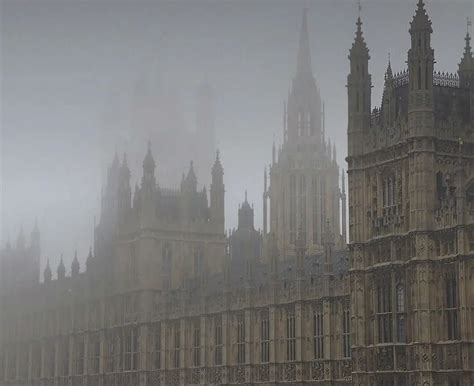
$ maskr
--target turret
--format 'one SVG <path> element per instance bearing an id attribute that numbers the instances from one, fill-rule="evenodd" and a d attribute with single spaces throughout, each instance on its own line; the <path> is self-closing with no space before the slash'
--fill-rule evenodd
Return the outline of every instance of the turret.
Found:
<path id="1" fill-rule="evenodd" d="M 194 166 L 193 161 L 190 161 L 190 164 L 186 178 L 183 179 L 181 186 L 181 190 L 185 193 L 195 193 L 197 190 L 197 178 L 194 170 Z"/>
<path id="2" fill-rule="evenodd" d="M 391 66 L 390 59 L 389 59 L 384 79 L 384 88 L 382 100 L 382 111 L 384 122 L 384 127 L 386 128 L 392 125 L 396 114 L 395 110 L 394 85 L 394 81 L 393 74 Z"/>
<path id="3" fill-rule="evenodd" d="M 463 56 L 460 63 L 459 62 L 459 67 L 458 71 L 460 83 L 461 88 L 469 88 L 474 86 L 474 60 L 470 44 L 471 38 L 468 30 L 465 39 L 465 48 Z"/>
<path id="4" fill-rule="evenodd" d="M 71 276 L 74 277 L 78 276 L 80 271 L 80 265 L 77 256 L 77 250 L 74 255 L 74 257 L 73 261 L 71 265 Z"/>
<path id="5" fill-rule="evenodd" d="M 370 126 L 371 100 L 371 76 L 368 71 L 368 66 L 370 57 L 368 49 L 362 33 L 362 24 L 360 15 L 356 23 L 357 27 L 355 39 L 349 54 L 350 66 L 350 72 L 348 76 L 347 86 L 348 92 L 348 157 L 362 154 L 364 146 L 364 133 Z"/>
<path id="6" fill-rule="evenodd" d="M 93 258 L 92 251 L 92 247 L 90 247 L 88 257 L 87 255 L 86 264 L 86 271 L 90 273 L 92 268 Z"/>
<path id="7" fill-rule="evenodd" d="M 425 135 L 429 135 L 433 125 L 433 83 L 434 51 L 431 47 L 431 33 L 433 32 L 430 20 L 425 10 L 423 0 L 419 0 L 416 12 L 410 25 L 411 47 L 408 53 L 409 85 L 409 104 L 408 109 L 409 131 L 411 136 Z"/>
<path id="8" fill-rule="evenodd" d="M 63 257 L 61 254 L 60 262 L 57 269 L 57 276 L 58 280 L 64 279 L 65 277 L 66 269 L 65 271 L 65 266 L 63 261 Z"/>
<path id="9" fill-rule="evenodd" d="M 239 208 L 238 215 L 238 229 L 242 229 L 255 230 L 254 227 L 254 211 L 253 209 L 248 202 L 247 194 L 247 190 L 245 193 L 245 200 L 241 207 Z"/>
<path id="10" fill-rule="evenodd" d="M 152 155 L 151 148 L 151 142 L 149 142 L 148 145 L 147 153 L 144 159 L 143 164 L 142 188 L 145 191 L 152 192 L 156 189 L 155 170 L 155 162 Z"/>
<path id="11" fill-rule="evenodd" d="M 225 186 L 223 181 L 223 177 L 224 173 L 222 165 L 220 159 L 219 151 L 217 151 L 215 160 L 214 164 L 212 168 L 212 180 L 210 190 L 210 205 L 211 219 L 222 233 L 224 232 L 224 222 L 225 220 L 224 215 L 225 207 L 224 209 L 225 190 Z"/>
<path id="12" fill-rule="evenodd" d="M 51 281 L 52 277 L 52 272 L 50 267 L 49 258 L 47 261 L 46 267 L 44 271 L 44 282 L 47 283 Z"/>

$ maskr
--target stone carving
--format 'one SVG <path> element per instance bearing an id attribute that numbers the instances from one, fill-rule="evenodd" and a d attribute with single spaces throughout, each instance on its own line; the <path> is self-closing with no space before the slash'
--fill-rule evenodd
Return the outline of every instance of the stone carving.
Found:
<path id="1" fill-rule="evenodd" d="M 319 361 L 315 362 L 313 362 L 311 366 L 312 379 L 315 380 L 320 380 L 324 379 L 324 363 Z"/>
<path id="2" fill-rule="evenodd" d="M 257 377 L 259 382 L 268 382 L 270 378 L 269 369 L 269 365 L 259 365 L 257 368 Z"/>
<path id="3" fill-rule="evenodd" d="M 382 347 L 377 350 L 376 363 L 377 370 L 381 371 L 392 370 L 393 370 L 394 365 L 393 364 L 393 351 L 392 347 Z"/>
<path id="4" fill-rule="evenodd" d="M 296 380 L 296 365 L 293 363 L 287 363 L 286 365 L 285 363 L 284 377 L 285 381 L 292 381 Z"/>

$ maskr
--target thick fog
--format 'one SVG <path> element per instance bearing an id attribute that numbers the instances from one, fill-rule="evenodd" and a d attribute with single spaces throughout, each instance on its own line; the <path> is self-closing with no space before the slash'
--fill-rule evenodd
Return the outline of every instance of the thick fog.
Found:
<path id="1" fill-rule="evenodd" d="M 260 227 L 264 168 L 270 162 L 272 142 L 280 143 L 283 126 L 283 107 L 295 70 L 302 9 L 307 6 L 313 71 L 326 107 L 326 133 L 337 145 L 339 164 L 345 168 L 347 114 L 346 80 L 348 69 L 348 51 L 353 41 L 358 7 L 354 0 L 294 1 L 98 1 L 3 0 L 1 4 L 1 157 L 1 214 L 0 233 L 2 246 L 9 238 L 14 241 L 22 224 L 28 235 L 36 218 L 41 231 L 43 265 L 47 257 L 55 267 L 61 253 L 68 265 L 76 248 L 82 263 L 93 240 L 93 217 L 99 215 L 101 194 L 107 167 L 115 153 L 128 152 L 133 184 L 141 179 L 141 163 L 150 139 L 157 166 L 157 179 L 161 187 L 177 187 L 194 154 L 192 134 L 196 129 L 196 96 L 198 86 L 206 81 L 212 90 L 216 143 L 209 149 L 219 148 L 225 173 L 226 197 L 226 229 L 236 226 L 238 204 L 244 199 L 244 190 L 255 205 L 256 224 Z M 370 70 L 373 81 L 373 105 L 380 104 L 384 74 L 389 54 L 394 72 L 404 70 L 409 42 L 408 27 L 415 10 L 416 0 L 362 1 L 363 30 L 371 55 Z M 455 72 L 463 50 L 467 16 L 473 16 L 473 0 L 425 1 L 433 24 L 436 70 Z M 210 171 L 198 167 L 198 181 L 209 181 Z"/>

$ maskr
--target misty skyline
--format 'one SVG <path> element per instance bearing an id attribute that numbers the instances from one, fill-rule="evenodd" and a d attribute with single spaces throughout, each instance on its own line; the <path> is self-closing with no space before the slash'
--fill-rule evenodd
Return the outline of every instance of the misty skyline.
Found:
<path id="1" fill-rule="evenodd" d="M 138 80 L 144 75 L 155 80 L 159 92 L 173 93 L 183 126 L 190 131 L 194 126 L 194 94 L 197 86 L 206 76 L 214 89 L 217 139 L 225 174 L 226 196 L 226 229 L 236 226 L 238 204 L 243 201 L 245 189 L 255 206 L 256 225 L 261 227 L 261 208 L 264 166 L 270 162 L 272 142 L 280 143 L 283 126 L 283 104 L 296 69 L 296 56 L 302 9 L 307 6 L 313 71 L 326 107 L 326 133 L 337 145 L 339 165 L 345 169 L 347 113 L 346 79 L 349 66 L 347 56 L 354 37 L 357 7 L 354 1 L 200 2 L 134 2 L 90 1 L 86 2 L 1 1 L 2 130 L 1 141 L 1 235 L 3 245 L 8 235 L 15 240 L 21 223 L 28 234 L 37 217 L 42 235 L 42 264 L 48 257 L 55 268 L 61 252 L 68 266 L 76 248 L 82 263 L 93 240 L 93 217 L 99 213 L 101 188 L 106 167 L 100 137 L 105 126 L 126 124 L 123 109 L 129 103 Z M 371 53 L 370 70 L 374 87 L 371 107 L 380 105 L 384 75 L 389 52 L 394 72 L 404 70 L 409 42 L 408 30 L 416 1 L 363 1 L 362 19 L 364 35 Z M 467 16 L 474 14 L 471 1 L 427 1 L 427 8 L 433 23 L 433 44 L 437 71 L 455 72 L 463 51 Z M 158 182 L 163 161 L 155 151 Z M 140 169 L 141 159 L 130 160 L 133 170 Z M 132 175 L 132 184 L 141 178 L 141 173 Z M 143 138 L 143 157 L 146 151 L 147 138 Z M 127 148 L 118 148 L 120 154 Z"/>

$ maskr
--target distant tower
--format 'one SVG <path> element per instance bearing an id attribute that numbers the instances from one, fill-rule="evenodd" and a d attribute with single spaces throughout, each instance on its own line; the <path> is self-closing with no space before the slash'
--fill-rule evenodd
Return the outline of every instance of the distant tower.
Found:
<path id="1" fill-rule="evenodd" d="M 224 173 L 222 165 L 220 160 L 219 151 L 217 151 L 215 160 L 214 164 L 212 168 L 212 180 L 210 190 L 210 203 L 211 219 L 214 221 L 218 231 L 223 233 L 225 230 L 225 188 L 223 180 Z"/>
<path id="2" fill-rule="evenodd" d="M 463 56 L 459 64 L 458 75 L 459 73 L 460 83 L 461 87 L 468 88 L 472 87 L 474 84 L 474 60 L 470 43 L 471 39 L 470 35 L 468 30 L 465 39 L 465 50 Z"/>
<path id="3" fill-rule="evenodd" d="M 307 17 L 307 11 L 304 9 L 299 40 L 296 69 L 287 103 L 284 103 L 283 144 L 277 153 L 274 143 L 272 151 L 272 162 L 269 173 L 270 187 L 266 182 L 266 173 L 264 173 L 264 185 L 263 204 L 264 216 L 263 223 L 265 236 L 274 232 L 283 257 L 296 254 L 297 233 L 299 244 L 304 243 L 308 253 L 323 252 L 322 237 L 326 218 L 330 219 L 332 230 L 337 240 L 337 247 L 343 247 L 340 225 L 340 210 L 339 167 L 335 159 L 336 151 L 324 137 L 322 102 L 312 70 Z M 270 229 L 267 228 L 267 199 L 270 204 Z"/>

